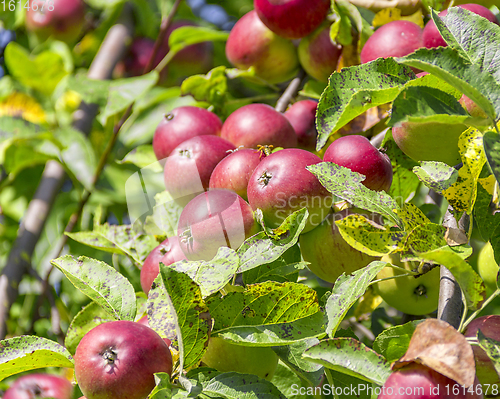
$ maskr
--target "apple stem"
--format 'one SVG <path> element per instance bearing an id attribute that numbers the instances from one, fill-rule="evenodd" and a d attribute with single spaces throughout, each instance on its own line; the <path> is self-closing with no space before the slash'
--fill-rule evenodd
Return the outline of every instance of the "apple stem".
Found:
<path id="1" fill-rule="evenodd" d="M 404 274 L 396 275 L 379 279 L 375 280 L 374 280 L 368 285 L 372 285 L 374 284 L 382 281 L 394 279 L 404 277 L 413 276 L 417 275 L 414 273 L 408 272 L 408 270 L 402 268 L 396 267 L 395 268 L 403 270 L 407 273 Z"/>
<path id="2" fill-rule="evenodd" d="M 463 333 L 465 329 L 472 320 L 474 320 L 481 311 L 498 296 L 500 295 L 500 288 L 496 288 L 498 289 L 492 293 L 482 304 L 480 308 L 473 312 L 469 318 L 464 322 L 460 325 L 459 331 Z"/>

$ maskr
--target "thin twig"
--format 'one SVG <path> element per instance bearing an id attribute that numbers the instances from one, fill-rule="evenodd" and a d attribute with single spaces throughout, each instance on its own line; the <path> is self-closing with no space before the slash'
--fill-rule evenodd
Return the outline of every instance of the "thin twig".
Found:
<path id="1" fill-rule="evenodd" d="M 453 275 L 445 266 L 441 265 L 440 268 L 440 290 L 438 308 L 438 319 L 445 321 L 457 329 L 459 328 L 461 320 L 463 303 L 462 298 L 462 292 Z M 453 210 L 450 206 L 445 215 L 443 223 L 444 227 L 461 229 L 463 232 L 467 232 L 470 219 L 466 212 L 465 212 L 458 222 L 453 214 Z"/>
<path id="2" fill-rule="evenodd" d="M 303 69 L 300 69 L 299 73 L 295 78 L 291 80 L 289 84 L 277 102 L 275 108 L 279 112 L 284 112 L 292 100 L 297 94 L 301 86 L 302 81 L 306 75 Z"/>
<path id="3" fill-rule="evenodd" d="M 31 259 L 36 245 L 40 237 L 62 183 L 66 176 L 63 168 L 57 161 L 49 161 L 46 165 L 36 192 L 28 207 L 27 211 L 18 231 L 18 235 L 10 252 L 8 260 L 0 276 L 0 339 L 4 338 L 7 332 L 6 325 L 10 308 L 18 296 L 18 286 L 23 276 L 31 266 Z M 109 79 L 118 61 L 122 58 L 131 39 L 133 28 L 129 6 L 125 8 L 122 20 L 109 30 L 88 72 L 88 77 L 94 79 Z M 83 104 L 75 114 L 75 120 L 73 126 L 85 134 L 89 133 L 98 108 L 93 105 Z"/>

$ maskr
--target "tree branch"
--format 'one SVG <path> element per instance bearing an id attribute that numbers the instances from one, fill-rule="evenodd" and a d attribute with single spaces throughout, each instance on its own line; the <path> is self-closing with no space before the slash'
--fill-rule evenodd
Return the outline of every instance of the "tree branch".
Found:
<path id="1" fill-rule="evenodd" d="M 282 113 L 286 110 L 292 99 L 296 96 L 298 91 L 300 88 L 302 81 L 306 75 L 303 69 L 300 69 L 299 73 L 295 78 L 291 80 L 289 84 L 277 102 L 275 108 L 277 111 Z"/>
<path id="2" fill-rule="evenodd" d="M 440 290 L 438 308 L 438 319 L 445 321 L 457 329 L 459 328 L 461 320 L 463 304 L 462 297 L 462 292 L 453 275 L 445 266 L 441 265 L 440 268 Z M 458 222 L 452 213 L 453 209 L 449 207 L 444 217 L 443 226 L 451 228 L 457 228 L 467 233 L 470 220 L 469 216 L 465 212 Z"/>
<path id="3" fill-rule="evenodd" d="M 6 323 L 11 305 L 15 302 L 18 295 L 18 286 L 23 276 L 31 266 L 31 259 L 36 245 L 41 235 L 46 221 L 54 203 L 57 194 L 66 175 L 62 166 L 57 161 L 49 161 L 46 165 L 36 192 L 28 207 L 26 214 L 19 228 L 17 237 L 10 252 L 8 260 L 0 276 L 0 340 L 6 336 Z M 122 58 L 131 39 L 133 28 L 130 7 L 125 7 L 121 21 L 109 30 L 88 72 L 88 77 L 92 79 L 109 79 L 118 61 Z M 93 120 L 97 112 L 97 107 L 92 104 L 83 104 L 75 114 L 74 127 L 85 134 L 89 134 Z"/>

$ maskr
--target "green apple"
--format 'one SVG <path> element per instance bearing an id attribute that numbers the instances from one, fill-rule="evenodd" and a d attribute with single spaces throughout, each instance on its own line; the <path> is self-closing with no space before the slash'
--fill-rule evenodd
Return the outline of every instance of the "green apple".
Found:
<path id="1" fill-rule="evenodd" d="M 334 221 L 356 212 L 349 209 L 329 214 L 324 221 L 312 230 L 299 236 L 299 242 L 303 259 L 309 263 L 308 268 L 318 277 L 333 284 L 342 273 L 350 274 L 359 269 L 366 266 L 371 262 L 378 259 L 378 258 L 363 253 L 352 247 L 343 239 Z"/>
<path id="2" fill-rule="evenodd" d="M 227 340 L 217 337 L 211 337 L 208 344 L 206 352 L 202 358 L 202 362 L 207 366 L 222 372 L 227 372 L 232 371 L 245 374 L 253 374 L 267 380 L 271 380 L 278 365 L 278 357 L 272 349 L 265 347 L 254 347 L 238 345 L 234 344 Z"/>
<path id="3" fill-rule="evenodd" d="M 412 315 L 424 315 L 433 312 L 438 308 L 440 277 L 439 266 L 421 276 L 416 278 L 413 276 L 395 277 L 405 273 L 388 265 L 377 274 L 377 279 L 388 279 L 375 283 L 374 288 L 376 293 L 380 295 L 387 304 L 404 313 Z M 390 254 L 392 255 L 382 257 L 381 260 L 406 269 L 411 270 L 411 265 L 406 262 L 401 262 L 399 254 Z"/>
<path id="4" fill-rule="evenodd" d="M 499 264 L 495 261 L 493 248 L 489 240 L 481 249 L 478 256 L 477 263 L 478 272 L 483 280 L 488 289 L 495 291 L 497 287 L 497 277 L 499 270 Z"/>
<path id="5" fill-rule="evenodd" d="M 392 133 L 394 140 L 400 149 L 409 157 L 416 161 L 438 161 L 443 162 L 451 166 L 458 165 L 461 161 L 458 145 L 458 140 L 462 132 L 466 130 L 467 126 L 462 124 L 448 124 L 433 122 L 422 123 L 410 122 L 404 122 L 401 126 L 392 128 Z"/>

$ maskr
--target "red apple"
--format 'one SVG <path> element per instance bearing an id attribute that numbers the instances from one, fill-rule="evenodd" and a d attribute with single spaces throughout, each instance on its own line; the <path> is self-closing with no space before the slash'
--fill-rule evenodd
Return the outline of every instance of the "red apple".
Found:
<path id="1" fill-rule="evenodd" d="M 75 376 L 82 393 L 89 398 L 116 399 L 145 399 L 155 386 L 154 373 L 163 372 L 171 374 L 172 370 L 172 359 L 170 351 L 164 340 L 152 329 L 136 322 L 119 320 L 101 324 L 89 331 L 78 344 L 74 358 L 75 362 Z"/>
<path id="2" fill-rule="evenodd" d="M 306 166 L 321 163 L 321 158 L 305 150 L 299 149 L 284 149 L 273 153 L 262 160 L 253 172 L 248 185 L 248 197 L 250 205 L 255 211 L 258 207 L 262 210 L 265 221 L 268 227 L 275 228 L 279 226 L 287 216 L 305 207 L 309 212 L 309 218 L 302 233 L 309 231 L 322 222 L 329 212 L 333 201 L 332 195 L 322 186 L 317 177 L 307 170 Z"/>
<path id="3" fill-rule="evenodd" d="M 249 12 L 239 19 L 232 29 L 226 44 L 226 56 L 230 63 L 240 69 L 246 69 L 253 67 L 257 76 L 271 83 L 280 83 L 289 80 L 296 74 L 299 65 L 296 48 L 291 41 L 277 35 L 266 27 L 259 18 L 255 10 Z"/>
<path id="4" fill-rule="evenodd" d="M 144 261 L 140 274 L 141 287 L 147 295 L 154 280 L 159 275 L 159 264 L 160 262 L 168 266 L 169 265 L 178 261 L 186 259 L 182 250 L 179 245 L 179 241 L 177 236 L 168 238 L 155 248 L 151 252 Z"/>
<path id="5" fill-rule="evenodd" d="M 409 54 L 415 51 L 422 46 L 422 29 L 416 24 L 412 22 L 404 20 L 397 20 L 388 23 L 378 28 L 372 36 L 365 43 L 360 54 L 361 63 L 366 63 L 374 60 L 378 58 L 397 57 L 401 57 Z"/>
<path id="6" fill-rule="evenodd" d="M 238 149 L 227 156 L 219 162 L 212 172 L 209 183 L 210 189 L 225 189 L 234 191 L 245 200 L 247 200 L 247 190 L 248 182 L 253 171 L 265 155 L 262 151 L 253 149 Z"/>
<path id="7" fill-rule="evenodd" d="M 477 379 L 469 392 L 453 380 L 421 364 L 413 363 L 403 368 L 394 371 L 385 382 L 377 399 L 392 399 L 396 398 L 413 399 L 477 399 L 484 398 L 482 394 L 475 393 L 480 390 Z"/>
<path id="8" fill-rule="evenodd" d="M 42 40 L 52 37 L 55 39 L 71 43 L 78 39 L 82 32 L 85 18 L 85 3 L 81 0 L 53 0 L 49 1 L 43 0 L 30 0 L 26 14 L 26 26 L 27 30 L 33 32 Z"/>
<path id="9" fill-rule="evenodd" d="M 128 76 L 138 76 L 143 74 L 151 56 L 152 55 L 155 43 L 152 39 L 145 37 L 136 37 L 132 42 L 123 61 L 123 65 L 124 73 Z M 153 67 L 155 67 L 161 61 L 165 54 L 166 53 L 157 53 Z"/>
<path id="10" fill-rule="evenodd" d="M 174 109 L 162 118 L 155 131 L 153 139 L 153 148 L 157 159 L 161 160 L 169 156 L 173 149 L 185 141 L 195 136 L 210 135 L 219 135 L 222 127 L 222 123 L 219 117 L 213 113 L 205 109 L 193 106 L 182 106 Z"/>
<path id="11" fill-rule="evenodd" d="M 22 377 L 17 378 L 7 391 L 3 394 L 3 399 L 24 399 L 43 398 L 66 399 L 71 399 L 73 392 L 73 385 L 65 378 L 55 375 L 43 373 L 35 373 L 21 376 Z"/>
<path id="12" fill-rule="evenodd" d="M 387 155 L 383 153 L 373 146 L 366 137 L 359 135 L 342 136 L 330 144 L 325 153 L 323 159 L 326 162 L 332 162 L 336 164 L 350 169 L 353 171 L 363 174 L 366 178 L 362 183 L 371 190 L 380 191 L 384 190 L 388 192 L 392 183 L 393 173 L 391 162 Z"/>
<path id="13" fill-rule="evenodd" d="M 201 192 L 206 191 L 209 187 L 209 181 L 213 170 L 220 161 L 226 156 L 230 150 L 234 150 L 235 146 L 228 141 L 220 137 L 212 135 L 203 135 L 194 137 L 185 141 L 175 148 L 167 159 L 164 170 L 164 179 L 166 188 L 177 203 L 184 205 Z"/>
<path id="14" fill-rule="evenodd" d="M 312 230 L 300 236 L 299 241 L 301 251 L 303 259 L 309 263 L 308 268 L 318 277 L 333 284 L 342 273 L 350 274 L 359 269 L 366 266 L 377 258 L 363 253 L 349 245 L 342 237 L 335 222 L 351 214 L 360 213 L 350 209 L 337 212 L 331 212 L 324 221 Z"/>
<path id="15" fill-rule="evenodd" d="M 463 334 L 467 337 L 476 337 L 478 329 L 487 337 L 500 342 L 500 315 L 490 315 L 485 316 L 479 317 L 470 322 Z M 474 354 L 476 369 L 476 373 L 479 379 L 482 384 L 500 384 L 500 378 L 491 360 L 483 349 L 478 346 L 474 345 L 472 347 Z"/>
<path id="16" fill-rule="evenodd" d="M 330 9 L 330 0 L 254 0 L 254 8 L 262 22 L 271 30 L 279 36 L 291 39 L 298 39 L 306 36 L 316 29 L 325 19 Z"/>
<path id="17" fill-rule="evenodd" d="M 297 137 L 298 147 L 312 152 L 316 150 L 317 131 L 315 123 L 316 113 L 318 102 L 314 100 L 307 99 L 305 100 L 297 101 L 288 108 L 284 114 L 294 129 Z"/>
<path id="18" fill-rule="evenodd" d="M 242 198 L 232 191 L 219 189 L 202 193 L 189 202 L 183 210 L 180 216 L 178 226 L 178 234 L 180 242 L 180 246 L 189 260 L 211 260 L 216 254 L 220 247 L 225 246 L 236 249 L 242 244 L 245 239 L 258 232 L 258 226 L 253 217 L 252 209 Z"/>
<path id="19" fill-rule="evenodd" d="M 442 37 L 437 28 L 433 20 L 429 20 L 425 26 L 423 30 L 422 37 L 422 42 L 424 47 L 429 48 L 433 48 L 441 46 L 446 47 L 447 44 Z M 471 3 L 459 5 L 457 6 L 466 9 L 487 19 L 491 22 L 499 24 L 494 14 L 487 8 L 478 4 Z M 440 12 L 437 16 L 443 17 L 449 13 L 447 9 Z"/>
<path id="20" fill-rule="evenodd" d="M 221 133 L 221 137 L 231 142 L 236 146 L 242 146 L 248 148 L 255 148 L 259 145 L 270 145 L 276 147 L 281 147 L 288 148 L 297 146 L 297 137 L 294 129 L 286 117 L 272 107 L 266 104 L 250 104 L 240 108 L 229 115 L 222 127 Z"/>
<path id="21" fill-rule="evenodd" d="M 315 79 L 321 82 L 327 83 L 330 76 L 337 69 L 337 65 L 342 52 L 342 46 L 332 41 L 330 37 L 330 23 L 326 23 L 321 25 L 318 29 L 308 36 L 302 39 L 298 47 L 298 54 L 300 63 L 306 72 Z"/>

